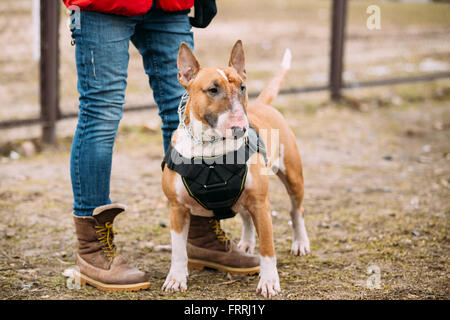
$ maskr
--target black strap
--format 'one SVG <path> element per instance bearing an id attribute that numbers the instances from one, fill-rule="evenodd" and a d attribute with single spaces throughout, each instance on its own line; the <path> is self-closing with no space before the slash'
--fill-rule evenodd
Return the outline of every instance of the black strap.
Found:
<path id="1" fill-rule="evenodd" d="M 227 154 L 213 157 L 193 158 L 184 158 L 175 148 L 170 145 L 166 153 L 161 165 L 163 171 L 165 166 L 181 175 L 184 184 L 190 196 L 206 209 L 213 211 L 215 219 L 224 219 L 233 217 L 235 214 L 231 208 L 237 201 L 243 192 L 248 168 L 246 163 L 251 156 L 256 152 L 262 154 L 267 164 L 267 158 L 263 141 L 259 137 L 254 129 L 250 127 L 249 134 L 249 138 L 246 143 L 237 150 L 232 151 Z"/>

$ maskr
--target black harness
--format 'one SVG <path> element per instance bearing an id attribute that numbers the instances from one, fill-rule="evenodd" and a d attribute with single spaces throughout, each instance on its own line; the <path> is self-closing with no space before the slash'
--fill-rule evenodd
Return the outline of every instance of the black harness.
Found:
<path id="1" fill-rule="evenodd" d="M 165 166 L 181 175 L 184 184 L 190 196 L 196 200 L 205 209 L 212 210 L 214 214 L 214 218 L 218 220 L 234 217 L 236 213 L 231 208 L 238 200 L 244 189 L 248 169 L 247 162 L 252 155 L 257 152 L 263 155 L 267 165 L 267 158 L 264 144 L 255 130 L 250 126 L 248 137 L 245 143 L 238 149 L 222 155 L 210 157 L 195 157 L 190 159 L 182 156 L 176 149 L 170 145 L 162 162 L 162 171 Z"/>

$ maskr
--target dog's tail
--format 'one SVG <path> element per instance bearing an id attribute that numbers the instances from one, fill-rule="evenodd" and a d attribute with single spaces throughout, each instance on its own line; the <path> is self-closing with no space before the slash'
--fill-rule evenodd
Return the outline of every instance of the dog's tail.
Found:
<path id="1" fill-rule="evenodd" d="M 266 88 L 261 92 L 257 98 L 258 101 L 265 104 L 270 104 L 277 95 L 280 89 L 282 83 L 288 71 L 291 67 L 291 61 L 292 57 L 290 49 L 286 49 L 283 57 L 280 70 L 276 76 L 272 78 L 270 82 Z"/>

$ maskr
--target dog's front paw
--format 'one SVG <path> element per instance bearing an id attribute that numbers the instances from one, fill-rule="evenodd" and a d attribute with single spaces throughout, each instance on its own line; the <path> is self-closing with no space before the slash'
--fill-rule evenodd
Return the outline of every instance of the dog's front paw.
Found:
<path id="1" fill-rule="evenodd" d="M 267 298 L 269 298 L 278 294 L 281 290 L 278 277 L 277 277 L 273 279 L 265 279 L 261 276 L 256 292 Z"/>
<path id="2" fill-rule="evenodd" d="M 260 274 L 260 280 L 257 287 L 256 292 L 267 298 L 274 296 L 280 292 L 281 292 L 278 272 L 276 266 L 276 260 L 275 256 L 273 257 L 266 257 L 260 256 L 260 261 L 261 261 L 260 265 L 261 269 Z"/>
<path id="3" fill-rule="evenodd" d="M 309 240 L 307 239 L 302 239 L 304 240 L 293 241 L 292 243 L 291 250 L 291 254 L 297 256 L 308 255 L 306 254 L 310 253 L 310 247 Z"/>
<path id="4" fill-rule="evenodd" d="M 162 288 L 163 291 L 170 292 L 179 292 L 179 291 L 183 292 L 187 290 L 187 275 L 186 277 L 187 272 L 183 273 L 181 272 L 176 272 L 170 271 L 168 275 Z"/>

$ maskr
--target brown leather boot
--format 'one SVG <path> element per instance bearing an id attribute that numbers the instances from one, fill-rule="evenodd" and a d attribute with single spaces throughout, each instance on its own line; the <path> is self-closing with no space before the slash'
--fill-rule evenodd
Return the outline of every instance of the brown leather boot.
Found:
<path id="1" fill-rule="evenodd" d="M 188 268 L 200 270 L 206 267 L 234 274 L 252 274 L 259 273 L 260 267 L 259 256 L 248 254 L 238 248 L 236 244 L 227 238 L 220 226 L 220 221 L 210 218 L 191 215 L 187 246 L 188 262 Z"/>
<path id="2" fill-rule="evenodd" d="M 82 286 L 87 283 L 104 291 L 135 291 L 150 288 L 149 276 L 135 268 L 128 266 L 126 260 L 121 256 L 116 254 L 116 247 L 113 242 L 114 238 L 113 223 L 114 218 L 126 209 L 125 205 L 117 204 L 111 204 L 96 208 L 91 216 L 84 217 L 78 216 L 74 216 L 75 227 L 79 245 L 76 263 L 80 270 L 80 278 Z"/>

